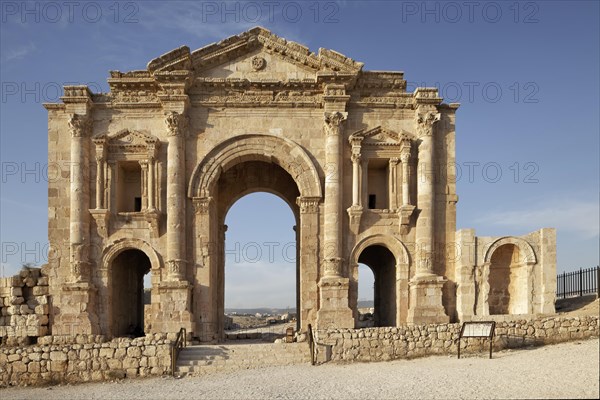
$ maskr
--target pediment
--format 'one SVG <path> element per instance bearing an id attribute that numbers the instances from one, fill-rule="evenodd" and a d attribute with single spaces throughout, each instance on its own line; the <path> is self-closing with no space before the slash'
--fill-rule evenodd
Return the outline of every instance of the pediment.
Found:
<path id="1" fill-rule="evenodd" d="M 247 73 L 263 71 L 263 75 L 267 78 L 269 73 L 275 74 L 273 78 L 279 80 L 278 76 L 290 76 L 294 79 L 302 79 L 309 76 L 314 78 L 317 72 L 330 72 L 356 74 L 362 69 L 363 63 L 357 62 L 341 54 L 331 50 L 321 48 L 317 54 L 313 53 L 305 46 L 279 37 L 262 27 L 256 27 L 244 33 L 230 37 L 221 41 L 191 52 L 188 47 L 184 46 L 167 53 L 151 61 L 148 65 L 148 71 L 152 74 L 185 70 L 193 72 L 194 76 L 203 77 L 237 78 L 243 75 L 248 79 Z M 254 57 L 263 58 L 263 62 Z"/>
<path id="2" fill-rule="evenodd" d="M 196 77 L 239 79 L 246 79 L 250 81 L 276 81 L 283 82 L 293 80 L 316 80 L 316 75 L 315 70 L 305 65 L 292 63 L 280 54 L 270 52 L 261 47 L 250 52 L 229 60 L 221 64 L 197 72 Z"/>
<path id="3" fill-rule="evenodd" d="M 402 130 L 399 132 L 395 132 L 379 126 L 368 130 L 364 129 L 357 131 L 350 136 L 350 141 L 360 141 L 362 145 L 401 145 L 404 141 L 409 143 L 413 140 L 413 136 L 409 132 Z"/>
<path id="4" fill-rule="evenodd" d="M 149 134 L 139 131 L 134 131 L 125 129 L 110 135 L 104 134 L 97 136 L 93 139 L 94 143 L 98 146 L 106 146 L 113 149 L 120 149 L 124 151 L 135 152 L 154 150 L 153 149 L 159 146 L 159 142 L 157 138 Z"/>

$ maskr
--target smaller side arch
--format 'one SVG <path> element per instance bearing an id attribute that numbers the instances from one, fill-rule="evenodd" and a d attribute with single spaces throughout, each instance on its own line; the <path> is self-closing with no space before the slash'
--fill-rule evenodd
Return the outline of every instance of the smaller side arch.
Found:
<path id="1" fill-rule="evenodd" d="M 149 258 L 151 265 L 151 270 L 155 271 L 161 269 L 161 263 L 160 258 L 152 246 L 143 240 L 135 238 L 123 238 L 114 241 L 105 248 L 102 257 L 102 264 L 105 268 L 109 267 L 113 260 L 123 251 L 133 249 L 142 251 Z"/>
<path id="2" fill-rule="evenodd" d="M 494 252 L 500 247 L 506 244 L 513 244 L 519 249 L 519 253 L 520 257 L 523 257 L 523 262 L 530 265 L 537 263 L 537 259 L 533 248 L 530 243 L 525 240 L 524 239 L 512 236 L 505 236 L 507 237 L 502 237 L 496 240 L 490 244 L 484 253 L 484 264 L 489 265 L 491 262 L 491 258 Z"/>

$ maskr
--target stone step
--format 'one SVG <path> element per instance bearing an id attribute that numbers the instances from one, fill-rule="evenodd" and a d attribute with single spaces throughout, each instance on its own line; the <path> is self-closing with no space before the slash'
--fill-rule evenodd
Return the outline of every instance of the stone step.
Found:
<path id="1" fill-rule="evenodd" d="M 291 365 L 310 362 L 310 351 L 307 343 L 259 343 L 214 345 L 193 345 L 181 350 L 176 365 L 176 374 L 180 376 L 189 375 L 199 375 L 213 372 L 230 371 L 271 366 Z"/>

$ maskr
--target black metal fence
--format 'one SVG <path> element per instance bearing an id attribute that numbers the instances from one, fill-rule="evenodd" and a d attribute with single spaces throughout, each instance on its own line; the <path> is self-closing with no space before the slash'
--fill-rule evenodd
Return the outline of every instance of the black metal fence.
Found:
<path id="1" fill-rule="evenodd" d="M 562 298 L 583 296 L 589 294 L 597 294 L 600 298 L 600 269 L 598 266 L 586 269 L 579 268 L 580 271 L 566 272 L 557 276 L 557 298 Z"/>

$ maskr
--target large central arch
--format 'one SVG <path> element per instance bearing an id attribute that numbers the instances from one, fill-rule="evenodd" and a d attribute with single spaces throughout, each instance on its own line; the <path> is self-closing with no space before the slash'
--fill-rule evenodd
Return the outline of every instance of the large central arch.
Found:
<path id="1" fill-rule="evenodd" d="M 297 144 L 289 139 L 270 135 L 254 134 L 247 134 L 228 139 L 216 146 L 193 171 L 188 188 L 188 197 L 193 198 L 201 198 L 210 197 L 215 185 L 219 178 L 221 173 L 235 165 L 245 161 L 262 161 L 279 165 L 297 182 L 301 197 L 322 197 L 322 191 L 318 171 L 315 165 L 306 152 Z"/>
<path id="2" fill-rule="evenodd" d="M 299 328 L 304 330 L 308 323 L 315 323 L 317 307 L 318 254 L 319 244 L 318 239 L 319 207 L 322 197 L 321 181 L 317 167 L 309 156 L 299 145 L 288 139 L 270 135 L 253 134 L 238 136 L 225 140 L 208 153 L 193 171 L 187 190 L 195 209 L 195 217 L 192 226 L 194 274 L 194 314 L 196 318 L 196 330 L 200 339 L 206 341 L 224 340 L 223 320 L 224 308 L 224 272 L 225 255 L 224 243 L 226 227 L 224 223 L 228 208 L 238 199 L 246 194 L 259 191 L 276 194 L 289 204 L 296 217 L 296 232 L 298 252 L 298 274 L 297 279 Z"/>

